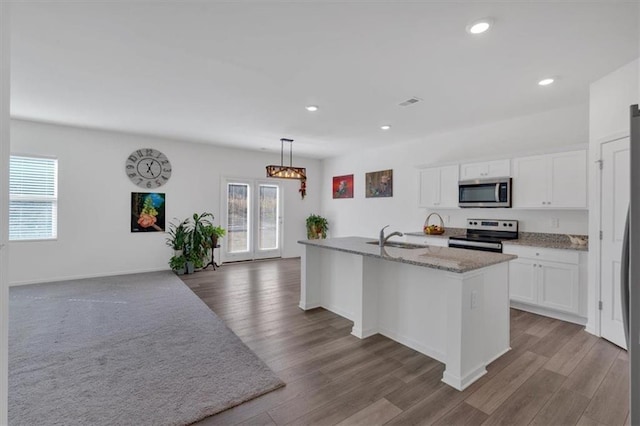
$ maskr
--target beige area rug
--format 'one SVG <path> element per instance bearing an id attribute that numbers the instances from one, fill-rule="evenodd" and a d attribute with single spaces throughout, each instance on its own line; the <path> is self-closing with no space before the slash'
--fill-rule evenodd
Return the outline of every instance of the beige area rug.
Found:
<path id="1" fill-rule="evenodd" d="M 9 425 L 178 425 L 191 423 L 283 386 L 283 382 L 185 285 L 171 271 L 12 287 L 10 292 L 9 375 Z"/>

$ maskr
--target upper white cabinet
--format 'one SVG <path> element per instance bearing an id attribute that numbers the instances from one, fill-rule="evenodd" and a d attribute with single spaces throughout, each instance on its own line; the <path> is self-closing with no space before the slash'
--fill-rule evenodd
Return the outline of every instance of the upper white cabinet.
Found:
<path id="1" fill-rule="evenodd" d="M 479 179 L 495 177 L 507 177 L 511 175 L 511 167 L 509 158 L 504 160 L 500 160 L 484 162 L 460 164 L 460 180 L 464 180 Z"/>
<path id="2" fill-rule="evenodd" d="M 419 207 L 454 208 L 458 208 L 458 183 L 459 169 L 457 164 L 452 166 L 448 166 L 423 169 L 419 171 Z"/>
<path id="3" fill-rule="evenodd" d="M 587 209 L 587 161 L 586 150 L 580 150 L 543 155 L 517 158 L 513 159 L 513 208 L 579 209 Z"/>

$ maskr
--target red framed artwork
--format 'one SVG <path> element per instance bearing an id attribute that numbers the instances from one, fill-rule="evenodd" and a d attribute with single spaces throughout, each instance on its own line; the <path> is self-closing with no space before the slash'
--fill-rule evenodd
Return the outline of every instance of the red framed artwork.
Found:
<path id="1" fill-rule="evenodd" d="M 333 177 L 333 186 L 332 184 L 333 197 L 334 199 L 341 198 L 354 198 L 354 182 L 353 180 L 354 176 L 352 173 L 351 175 L 337 176 Z"/>

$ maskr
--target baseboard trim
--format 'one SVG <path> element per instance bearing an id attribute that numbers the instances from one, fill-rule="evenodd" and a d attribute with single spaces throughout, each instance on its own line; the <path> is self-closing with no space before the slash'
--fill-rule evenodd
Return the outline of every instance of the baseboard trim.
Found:
<path id="1" fill-rule="evenodd" d="M 587 318 L 574 314 L 559 312 L 561 311 L 555 311 L 541 307 L 530 305 L 511 300 L 510 304 L 511 308 L 513 308 L 533 313 L 539 315 L 545 316 L 564 321 L 573 323 L 584 326 L 587 324 Z"/>
<path id="2" fill-rule="evenodd" d="M 14 282 L 9 282 L 9 287 L 19 286 L 33 284 L 37 284 L 53 282 L 76 280 L 81 279 L 96 278 L 114 276 L 154 272 L 167 271 L 171 269 L 164 267 L 161 268 L 155 268 L 140 270 L 107 272 L 92 274 L 87 274 L 75 275 L 60 277 L 54 277 Z"/>

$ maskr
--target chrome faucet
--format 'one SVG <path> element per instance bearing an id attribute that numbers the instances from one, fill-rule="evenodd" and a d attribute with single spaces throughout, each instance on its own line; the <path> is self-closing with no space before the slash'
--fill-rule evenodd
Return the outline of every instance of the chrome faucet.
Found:
<path id="1" fill-rule="evenodd" d="M 380 231 L 379 238 L 379 246 L 383 248 L 388 239 L 392 237 L 393 236 L 398 236 L 402 237 L 404 233 L 398 232 L 393 232 L 387 236 L 385 238 L 384 232 L 385 228 L 389 227 L 391 225 L 388 225 L 383 227 Z"/>

